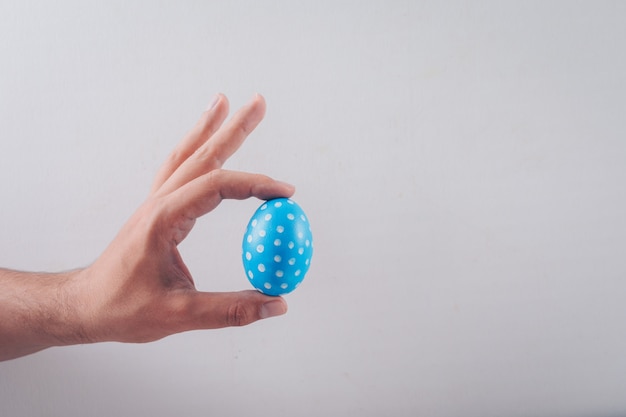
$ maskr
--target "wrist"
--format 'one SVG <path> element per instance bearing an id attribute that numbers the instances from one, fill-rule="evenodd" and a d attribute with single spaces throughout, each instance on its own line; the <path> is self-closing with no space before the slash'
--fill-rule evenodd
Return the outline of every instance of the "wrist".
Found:
<path id="1" fill-rule="evenodd" d="M 86 328 L 84 315 L 81 311 L 81 304 L 77 285 L 81 272 L 80 270 L 53 274 L 43 273 L 31 273 L 0 269 L 0 360 L 12 359 L 50 347 L 84 343 L 90 342 Z"/>
<path id="2" fill-rule="evenodd" d="M 81 289 L 83 281 L 84 268 L 56 274 L 55 273 L 53 285 L 51 282 L 50 303 L 43 309 L 51 314 L 40 321 L 45 325 L 41 330 L 43 334 L 47 335 L 53 346 L 63 346 L 89 343 L 93 342 L 89 332 L 88 307 L 89 301 L 87 295 Z"/>

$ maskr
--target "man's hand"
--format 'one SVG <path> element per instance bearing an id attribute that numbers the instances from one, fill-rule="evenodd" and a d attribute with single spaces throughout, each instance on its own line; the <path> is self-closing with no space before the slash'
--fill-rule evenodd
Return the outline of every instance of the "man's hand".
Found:
<path id="1" fill-rule="evenodd" d="M 294 187 L 262 175 L 223 170 L 222 165 L 241 145 L 247 136 L 263 118 L 265 111 L 265 100 L 258 94 L 223 125 L 228 112 L 228 101 L 219 94 L 210 108 L 204 112 L 198 123 L 171 154 L 157 175 L 148 198 L 133 215 L 101 256 L 88 268 L 63 274 L 30 274 L 0 271 L 0 292 L 15 294 L 30 305 L 36 304 L 41 314 L 29 314 L 29 308 L 15 302 L 17 296 L 0 298 L 0 321 L 12 316 L 11 324 L 0 325 L 0 359 L 14 357 L 51 346 L 105 341 L 148 342 L 176 333 L 194 329 L 208 329 L 249 324 L 257 320 L 286 313 L 287 307 L 282 298 L 267 296 L 252 290 L 228 293 L 198 292 L 195 287 L 193 279 L 176 246 L 190 233 L 197 218 L 211 211 L 224 199 L 245 199 L 253 196 L 262 199 L 292 196 Z"/>

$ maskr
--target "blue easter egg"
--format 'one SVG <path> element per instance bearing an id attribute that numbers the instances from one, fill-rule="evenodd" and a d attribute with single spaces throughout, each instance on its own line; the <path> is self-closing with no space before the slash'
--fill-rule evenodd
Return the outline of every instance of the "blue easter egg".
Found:
<path id="1" fill-rule="evenodd" d="M 265 294 L 275 296 L 291 292 L 302 282 L 309 268 L 313 251 L 313 242 L 309 220 L 299 205 L 290 199 L 286 198 L 279 198 L 264 202 L 256 211 L 250 220 L 243 238 L 242 249 L 242 259 L 245 271 L 249 281 L 256 289 Z"/>

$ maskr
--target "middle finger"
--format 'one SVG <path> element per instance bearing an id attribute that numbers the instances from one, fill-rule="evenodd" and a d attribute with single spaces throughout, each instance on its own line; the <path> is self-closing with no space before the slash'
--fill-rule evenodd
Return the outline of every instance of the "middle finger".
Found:
<path id="1" fill-rule="evenodd" d="M 221 168 L 226 160 L 240 147 L 248 135 L 253 131 L 263 118 L 265 113 L 265 101 L 261 95 L 257 94 L 244 106 L 206 142 L 195 151 L 190 157 L 185 160 L 158 190 L 158 194 L 168 194 L 200 176 L 215 169 Z"/>

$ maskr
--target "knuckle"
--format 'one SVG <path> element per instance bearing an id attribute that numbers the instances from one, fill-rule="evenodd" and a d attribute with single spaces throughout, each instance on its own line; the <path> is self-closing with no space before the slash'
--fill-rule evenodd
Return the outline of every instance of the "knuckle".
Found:
<path id="1" fill-rule="evenodd" d="M 222 166 L 224 162 L 222 158 L 221 158 L 217 149 L 209 143 L 207 143 L 199 148 L 195 151 L 194 155 L 202 164 L 211 168 L 218 168 Z"/>
<path id="2" fill-rule="evenodd" d="M 185 158 L 185 156 L 183 152 L 177 147 L 169 154 L 166 163 L 170 163 L 168 164 L 175 166 L 180 165 Z"/>
<path id="3" fill-rule="evenodd" d="M 247 120 L 242 120 L 237 126 L 238 133 L 241 135 L 245 137 L 249 135 L 253 129 L 253 128 Z"/>
<path id="4" fill-rule="evenodd" d="M 212 188 L 219 188 L 220 184 L 223 182 L 224 176 L 224 171 L 220 168 L 212 170 L 208 174 L 207 172 L 206 180 L 211 187 Z"/>
<path id="5" fill-rule="evenodd" d="M 246 307 L 240 302 L 236 302 L 230 306 L 227 311 L 226 321 L 228 326 L 233 326 L 237 327 L 247 325 L 253 321 L 251 315 Z"/>

